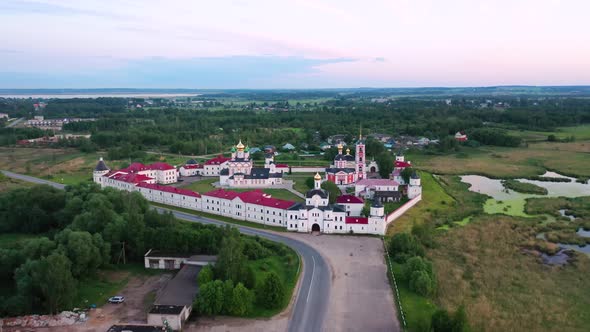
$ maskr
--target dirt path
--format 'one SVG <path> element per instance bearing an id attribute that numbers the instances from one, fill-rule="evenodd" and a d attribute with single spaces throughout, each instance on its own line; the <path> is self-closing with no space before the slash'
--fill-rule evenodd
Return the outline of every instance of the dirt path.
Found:
<path id="1" fill-rule="evenodd" d="M 126 297 L 126 301 L 122 304 L 106 304 L 100 308 L 89 311 L 89 318 L 87 322 L 68 326 L 45 328 L 28 329 L 22 328 L 6 328 L 1 332 L 20 332 L 31 331 L 64 332 L 104 332 L 111 326 L 117 323 L 136 323 L 145 324 L 147 320 L 147 312 L 153 301 L 155 293 L 160 288 L 171 278 L 172 274 L 164 274 L 153 276 L 142 276 L 132 277 L 125 288 L 119 294 Z"/>

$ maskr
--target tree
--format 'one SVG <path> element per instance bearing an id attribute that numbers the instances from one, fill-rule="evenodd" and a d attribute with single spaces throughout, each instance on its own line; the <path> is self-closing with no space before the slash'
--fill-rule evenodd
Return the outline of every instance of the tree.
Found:
<path id="1" fill-rule="evenodd" d="M 260 304 L 267 308 L 272 309 L 280 307 L 283 302 L 285 294 L 284 288 L 281 280 L 278 275 L 274 272 L 270 272 L 266 277 L 264 281 L 257 291 Z"/>
<path id="2" fill-rule="evenodd" d="M 443 309 L 439 309 L 432 315 L 431 322 L 431 328 L 433 332 L 452 332 L 452 326 L 453 324 L 452 319 L 447 311 Z"/>
<path id="3" fill-rule="evenodd" d="M 238 283 L 234 289 L 233 288 L 232 298 L 231 315 L 241 316 L 245 315 L 252 310 L 253 298 L 252 294 L 242 283 Z"/>
<path id="4" fill-rule="evenodd" d="M 455 332 L 463 332 L 467 330 L 468 330 L 468 326 L 467 317 L 464 305 L 460 305 L 456 311 L 453 316 L 453 327 L 452 331 Z"/>
<path id="5" fill-rule="evenodd" d="M 401 175 L 405 183 L 408 184 L 411 176 L 413 172 L 413 169 L 409 167 L 402 169 Z"/>
<path id="6" fill-rule="evenodd" d="M 411 234 L 405 233 L 399 233 L 394 235 L 391 239 L 389 243 L 389 253 L 396 262 L 401 263 L 405 263 L 407 259 L 408 259 L 414 256 L 424 256 L 424 249 L 421 245 L 417 240 L 416 237 Z"/>
<path id="7" fill-rule="evenodd" d="M 224 236 L 222 240 L 217 262 L 215 266 L 217 276 L 223 280 L 231 280 L 237 283 L 242 280 L 240 274 L 243 270 L 246 257 L 243 252 L 244 246 L 237 228 L 228 225 L 224 230 Z"/>
<path id="8" fill-rule="evenodd" d="M 378 165 L 379 169 L 379 173 L 381 177 L 387 179 L 393 170 L 394 160 L 394 159 L 391 153 L 387 151 L 384 151 L 377 155 L 375 159 Z"/>
<path id="9" fill-rule="evenodd" d="M 56 252 L 45 258 L 41 259 L 39 263 L 33 271 L 32 279 L 34 285 L 38 286 L 44 299 L 45 307 L 49 313 L 53 314 L 59 311 L 70 307 L 76 295 L 76 281 L 72 275 L 71 270 L 72 264 L 65 255 Z"/>
<path id="10" fill-rule="evenodd" d="M 210 265 L 206 265 L 206 266 L 202 268 L 197 277 L 197 281 L 199 286 L 201 286 L 212 281 L 213 281 L 214 275 L 213 271 Z"/>
<path id="11" fill-rule="evenodd" d="M 337 198 L 340 196 L 341 192 L 337 185 L 333 182 L 329 181 L 325 181 L 321 184 L 321 188 L 329 192 L 329 203 L 332 204 L 336 203 Z"/>
<path id="12" fill-rule="evenodd" d="M 233 310 L 233 296 L 234 284 L 232 280 L 226 280 L 223 284 L 223 306 L 222 313 L 226 314 L 230 314 Z"/>
<path id="13" fill-rule="evenodd" d="M 314 178 L 312 177 L 307 177 L 305 180 L 305 185 L 310 189 L 314 188 Z"/>
<path id="14" fill-rule="evenodd" d="M 98 233 L 93 236 L 89 232 L 74 231 L 67 229 L 56 235 L 56 240 L 59 244 L 58 250 L 62 252 L 70 259 L 73 264 L 72 269 L 72 274 L 76 277 L 92 274 L 97 268 L 108 262 L 110 255 L 110 244 L 106 244 Z"/>
<path id="15" fill-rule="evenodd" d="M 444 309 L 440 309 L 436 311 L 433 315 L 431 319 L 431 327 L 433 332 L 463 332 L 468 330 L 468 325 L 464 306 L 462 304 L 452 316 L 451 316 L 448 311 Z"/>
<path id="16" fill-rule="evenodd" d="M 370 209 L 371 203 L 369 200 L 365 201 L 365 202 L 361 211 L 361 215 L 365 217 L 369 217 L 370 213 Z"/>
<path id="17" fill-rule="evenodd" d="M 433 275 L 432 263 L 426 259 L 419 256 L 415 256 L 408 259 L 403 267 L 403 275 L 406 280 L 410 280 L 413 273 L 417 271 L 425 271 L 429 276 Z"/>
<path id="18" fill-rule="evenodd" d="M 223 282 L 219 280 L 215 280 L 215 281 L 207 283 L 201 286 L 200 287 L 198 296 L 193 306 L 196 307 L 197 311 L 202 314 L 209 315 L 216 315 L 222 312 L 223 307 L 224 297 L 223 286 Z"/>
<path id="19" fill-rule="evenodd" d="M 429 296 L 433 294 L 434 289 L 432 280 L 430 276 L 427 271 L 419 270 L 420 271 L 415 271 L 411 274 L 410 279 L 409 285 L 410 289 L 419 294 L 423 296 Z"/>

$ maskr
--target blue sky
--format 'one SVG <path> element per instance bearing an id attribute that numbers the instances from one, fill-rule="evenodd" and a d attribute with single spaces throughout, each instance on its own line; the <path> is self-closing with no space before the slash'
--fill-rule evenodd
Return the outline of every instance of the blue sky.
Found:
<path id="1" fill-rule="evenodd" d="M 581 0 L 477 0 L 375 0 L 365 1 L 343 0 L 259 0 L 255 1 L 129 0 L 122 1 L 106 0 L 1 0 L 0 8 L 0 88 L 91 88 L 108 87 L 185 88 L 328 88 L 332 87 L 477 86 L 519 84 L 542 85 L 571 85 L 590 84 L 590 24 L 586 17 L 590 9 L 590 2 Z"/>

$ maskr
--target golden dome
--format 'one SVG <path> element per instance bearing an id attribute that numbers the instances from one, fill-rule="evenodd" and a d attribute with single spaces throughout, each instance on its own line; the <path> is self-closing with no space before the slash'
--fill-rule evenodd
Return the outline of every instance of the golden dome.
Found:
<path id="1" fill-rule="evenodd" d="M 340 151 L 341 150 L 343 149 L 343 146 L 340 142 L 337 147 Z"/>
<path id="2" fill-rule="evenodd" d="M 315 177 L 314 175 L 314 180 L 318 181 L 322 179 L 320 175 L 318 174 L 320 173 L 316 173 Z"/>
<path id="3" fill-rule="evenodd" d="M 349 155 L 350 155 L 350 148 L 347 148 L 346 150 L 346 154 Z"/>
<path id="4" fill-rule="evenodd" d="M 240 140 L 236 147 L 238 150 L 243 150 L 245 147 L 241 141 L 242 140 Z"/>

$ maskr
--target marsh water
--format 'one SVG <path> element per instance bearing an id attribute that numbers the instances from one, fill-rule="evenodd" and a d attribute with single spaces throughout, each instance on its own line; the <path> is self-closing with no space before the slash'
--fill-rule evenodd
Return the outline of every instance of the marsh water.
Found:
<path id="1" fill-rule="evenodd" d="M 469 175 L 461 176 L 461 181 L 471 185 L 469 190 L 490 196 L 491 198 L 486 201 L 484 205 L 484 212 L 490 214 L 501 213 L 509 215 L 525 217 L 535 217 L 525 213 L 524 209 L 527 198 L 538 197 L 571 197 L 590 196 L 590 183 L 578 183 L 575 178 L 571 178 L 554 172 L 546 172 L 542 177 L 567 178 L 572 180 L 569 182 L 553 182 L 522 179 L 516 180 L 526 183 L 531 183 L 540 187 L 547 189 L 548 195 L 537 195 L 520 193 L 504 187 L 501 179 L 493 179 L 478 175 Z M 579 246 L 575 245 L 559 244 L 562 248 L 573 249 L 590 255 L 590 246 Z M 586 231 L 579 229 L 578 234 L 585 237 L 590 236 L 590 231 Z M 567 216 L 564 210 L 559 210 L 560 214 L 574 220 L 576 216 Z"/>
<path id="2" fill-rule="evenodd" d="M 461 176 L 461 181 L 471 185 L 469 189 L 471 191 L 486 194 L 492 198 L 485 202 L 484 211 L 491 214 L 498 213 L 503 213 L 511 215 L 527 217 L 528 216 L 524 211 L 524 207 L 526 198 L 537 197 L 571 197 L 590 196 L 590 184 L 586 183 L 578 183 L 575 178 L 564 176 L 554 172 L 546 172 L 542 177 L 550 177 L 569 178 L 571 182 L 553 182 L 523 179 L 516 179 L 524 183 L 530 183 L 547 189 L 548 195 L 539 195 L 520 193 L 504 187 L 501 179 L 493 179 L 478 175 L 469 175 Z"/>

